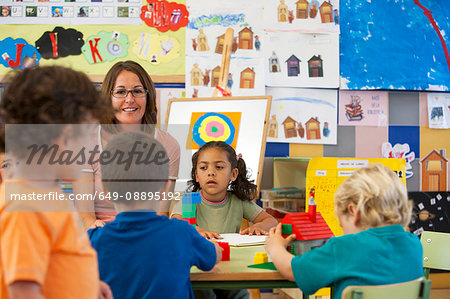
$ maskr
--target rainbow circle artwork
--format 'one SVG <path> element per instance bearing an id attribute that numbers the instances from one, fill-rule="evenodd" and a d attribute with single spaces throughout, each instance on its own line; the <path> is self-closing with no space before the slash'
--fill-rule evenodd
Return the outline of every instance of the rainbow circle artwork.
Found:
<path id="1" fill-rule="evenodd" d="M 192 135 L 193 140 L 197 145 L 201 146 L 206 143 L 210 141 L 223 141 L 231 145 L 235 139 L 236 129 L 231 119 L 227 116 L 223 114 L 219 113 L 212 112 L 208 112 L 198 118 L 196 122 L 193 124 Z"/>

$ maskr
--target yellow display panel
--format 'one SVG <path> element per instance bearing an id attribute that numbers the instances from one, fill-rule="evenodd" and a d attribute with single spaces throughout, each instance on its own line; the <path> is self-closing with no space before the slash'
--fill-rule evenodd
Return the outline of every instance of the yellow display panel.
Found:
<path id="1" fill-rule="evenodd" d="M 337 236 L 344 234 L 335 215 L 334 204 L 334 194 L 339 185 L 348 177 L 353 173 L 355 169 L 367 166 L 371 163 L 380 163 L 395 171 L 406 186 L 405 169 L 406 159 L 368 158 L 339 158 L 321 157 L 319 158 L 312 158 L 309 163 L 306 174 L 306 195 L 313 187 L 315 190 L 315 202 L 317 206 L 317 211 L 321 212 L 322 215 L 336 237 Z"/>

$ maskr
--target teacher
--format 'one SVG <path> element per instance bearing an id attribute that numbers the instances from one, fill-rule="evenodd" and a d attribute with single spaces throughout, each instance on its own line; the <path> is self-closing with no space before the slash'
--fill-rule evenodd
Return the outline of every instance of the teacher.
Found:
<path id="1" fill-rule="evenodd" d="M 178 173 L 180 158 L 180 148 L 178 142 L 168 133 L 152 126 L 157 123 L 156 92 L 153 81 L 141 65 L 133 61 L 118 62 L 109 70 L 104 79 L 101 90 L 115 110 L 114 117 L 104 117 L 94 135 L 94 142 L 98 145 L 99 155 L 114 134 L 138 126 L 139 129 L 151 134 L 161 143 L 167 152 L 169 159 L 169 180 L 163 191 L 168 192 L 173 192 Z M 112 201 L 97 197 L 93 200 L 76 201 L 77 207 L 80 213 L 85 229 L 101 226 L 113 220 L 117 213 L 114 208 Z M 92 160 L 98 162 L 88 165 L 84 170 L 80 181 L 73 183 L 73 190 L 75 194 L 105 194 L 101 180 L 101 171 L 98 156 Z M 160 208 L 159 214 L 168 215 L 169 205 Z"/>

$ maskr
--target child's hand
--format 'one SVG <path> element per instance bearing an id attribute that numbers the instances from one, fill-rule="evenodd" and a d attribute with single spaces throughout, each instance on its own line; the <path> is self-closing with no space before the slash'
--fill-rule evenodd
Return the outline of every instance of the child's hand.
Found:
<path id="1" fill-rule="evenodd" d="M 282 246 L 285 250 L 289 244 L 296 239 L 296 235 L 292 234 L 287 237 L 288 238 L 283 238 L 282 233 L 282 224 L 280 223 L 275 227 L 271 228 L 269 232 L 269 236 L 266 239 L 266 243 L 265 247 L 266 251 L 270 253 L 270 251 L 272 251 L 278 247 Z"/>
<path id="2" fill-rule="evenodd" d="M 250 235 L 268 235 L 269 233 L 265 230 L 261 228 L 257 225 L 252 225 L 245 229 L 240 232 L 241 235 L 247 234 Z"/>
<path id="3" fill-rule="evenodd" d="M 221 237 L 218 233 L 201 228 L 197 226 L 196 228 L 197 230 L 200 234 L 201 235 L 209 240 L 214 239 L 221 239 Z"/>
<path id="4" fill-rule="evenodd" d="M 99 299 L 113 299 L 113 295 L 111 290 L 109 286 L 109 285 L 102 281 L 99 281 L 100 285 L 99 292 Z"/>

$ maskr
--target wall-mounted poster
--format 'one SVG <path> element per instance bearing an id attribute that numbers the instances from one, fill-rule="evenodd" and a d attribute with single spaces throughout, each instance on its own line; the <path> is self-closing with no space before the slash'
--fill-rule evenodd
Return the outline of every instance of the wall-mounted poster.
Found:
<path id="1" fill-rule="evenodd" d="M 447 0 L 395 0 L 377 1 L 355 0 L 340 0 L 342 19 L 340 41 L 341 88 L 348 89 L 396 89 L 419 90 L 433 90 L 448 91 L 450 86 L 450 57 L 449 52 L 450 42 L 448 32 L 450 32 L 450 7 Z"/>
<path id="2" fill-rule="evenodd" d="M 303 143 L 316 144 L 337 144 L 337 90 L 317 89 L 287 88 L 266 88 L 266 94 L 272 96 L 272 107 L 270 113 L 267 131 L 267 142 Z"/>
<path id="3" fill-rule="evenodd" d="M 221 70 L 223 46 L 226 28 L 233 28 L 233 35 L 232 50 L 227 81 L 227 87 L 233 96 L 264 95 L 264 73 L 262 55 L 264 33 L 261 20 L 262 10 L 262 2 L 253 0 L 249 1 L 243 6 L 242 1 L 234 0 L 230 1 L 208 0 L 192 0 L 187 2 L 189 13 L 189 24 L 186 30 L 186 97 L 210 97 L 217 86 Z"/>
<path id="4" fill-rule="evenodd" d="M 267 32 L 265 40 L 266 44 L 264 51 L 265 76 L 267 86 L 336 88 L 339 87 L 339 34 L 306 34 L 295 32 Z M 290 45 L 288 46 L 279 46 L 281 45 Z"/>
<path id="5" fill-rule="evenodd" d="M 427 93 L 428 105 L 428 119 L 429 127 L 435 129 L 450 129 L 450 93 Z"/>
<path id="6" fill-rule="evenodd" d="M 265 27 L 269 30 L 285 30 L 301 32 L 330 32 L 339 33 L 339 0 L 264 0 L 264 19 Z"/>
<path id="7" fill-rule="evenodd" d="M 351 91 L 339 90 L 339 125 L 348 126 L 387 126 L 388 110 L 387 104 L 388 102 L 388 92 L 382 91 Z"/>

